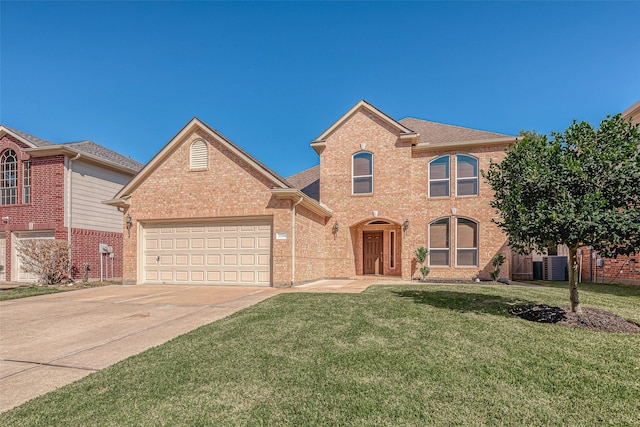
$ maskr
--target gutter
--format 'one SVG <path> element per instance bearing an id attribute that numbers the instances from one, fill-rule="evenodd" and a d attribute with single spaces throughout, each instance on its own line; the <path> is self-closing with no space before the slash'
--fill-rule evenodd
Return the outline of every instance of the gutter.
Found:
<path id="1" fill-rule="evenodd" d="M 81 158 L 81 153 L 77 153 L 75 157 L 69 158 L 68 162 L 67 175 L 68 185 L 67 208 L 67 238 L 69 246 L 68 252 L 69 264 L 69 279 L 72 279 L 72 172 L 72 168 L 73 162 Z"/>

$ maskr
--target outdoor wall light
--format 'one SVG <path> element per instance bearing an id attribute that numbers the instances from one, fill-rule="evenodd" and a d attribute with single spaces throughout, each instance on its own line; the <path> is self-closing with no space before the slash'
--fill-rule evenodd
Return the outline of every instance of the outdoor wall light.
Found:
<path id="1" fill-rule="evenodd" d="M 131 214 L 127 214 L 126 221 L 126 227 L 128 231 L 128 235 L 130 238 L 130 231 L 133 225 L 131 216 L 129 215 Z"/>
<path id="2" fill-rule="evenodd" d="M 339 229 L 339 225 L 337 221 L 336 221 L 333 226 L 332 228 L 332 232 L 335 236 L 337 234 Z"/>
<path id="3" fill-rule="evenodd" d="M 7 222 L 9 221 L 9 217 L 7 216 L 3 216 L 2 219 L 2 221 Z"/>
<path id="4" fill-rule="evenodd" d="M 409 220 L 407 219 L 406 218 L 402 225 L 402 228 L 405 233 L 406 233 L 409 227 Z"/>

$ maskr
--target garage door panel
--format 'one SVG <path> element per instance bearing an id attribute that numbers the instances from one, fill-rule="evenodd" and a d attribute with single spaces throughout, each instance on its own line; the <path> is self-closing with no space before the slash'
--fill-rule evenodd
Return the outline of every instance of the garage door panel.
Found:
<path id="1" fill-rule="evenodd" d="M 224 238 L 224 248 L 227 249 L 234 249 L 238 247 L 238 238 L 236 237 L 227 237 L 229 238 Z"/>
<path id="2" fill-rule="evenodd" d="M 145 227 L 143 231 L 143 276 L 145 281 L 159 283 L 230 284 L 253 285 L 270 285 L 271 277 L 271 225 L 263 222 L 236 222 L 238 223 L 200 224 L 159 224 Z"/>

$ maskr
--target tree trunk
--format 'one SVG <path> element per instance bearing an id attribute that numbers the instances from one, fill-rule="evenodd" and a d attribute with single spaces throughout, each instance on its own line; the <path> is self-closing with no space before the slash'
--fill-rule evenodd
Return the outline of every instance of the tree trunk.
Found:
<path id="1" fill-rule="evenodd" d="M 569 250 L 569 282 L 570 310 L 571 312 L 580 313 L 582 312 L 579 300 L 579 296 L 577 282 L 578 275 L 577 256 L 577 247 L 570 247 Z"/>

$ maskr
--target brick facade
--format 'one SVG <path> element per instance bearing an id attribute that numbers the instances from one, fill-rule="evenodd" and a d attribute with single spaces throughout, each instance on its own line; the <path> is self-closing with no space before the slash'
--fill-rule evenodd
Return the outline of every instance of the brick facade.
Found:
<path id="1" fill-rule="evenodd" d="M 489 278 L 488 272 L 492 270 L 491 258 L 500 251 L 509 259 L 505 236 L 491 221 L 495 213 L 489 204 L 492 194 L 490 187 L 479 177 L 479 196 L 455 197 L 456 172 L 454 159 L 456 154 L 470 155 L 478 159 L 480 169 L 488 169 L 490 160 L 498 162 L 504 157 L 504 144 L 485 147 L 470 147 L 414 153 L 411 143 L 402 141 L 398 132 L 371 110 L 361 109 L 346 121 L 326 139 L 326 146 L 320 155 L 320 200 L 333 209 L 335 221 L 342 225 L 334 240 L 328 228 L 325 234 L 327 245 L 327 261 L 326 274 L 330 277 L 349 277 L 363 274 L 363 231 L 383 230 L 384 275 L 399 275 L 406 279 L 419 276 L 413 254 L 419 246 L 428 247 L 429 224 L 437 219 L 450 218 L 452 226 L 457 218 L 468 218 L 479 225 L 479 265 L 472 267 L 455 267 L 455 227 L 451 226 L 450 267 L 431 267 L 430 278 L 457 279 Z M 352 195 L 352 155 L 362 151 L 373 153 L 373 195 Z M 441 156 L 450 156 L 450 197 L 428 198 L 429 162 Z M 395 270 L 389 269 L 389 230 L 395 230 L 397 258 Z M 366 225 L 377 220 L 387 221 L 392 225 Z M 401 226 L 407 219 L 409 226 L 405 232 Z M 509 271 L 508 261 L 501 269 Z"/>
<path id="2" fill-rule="evenodd" d="M 416 248 L 428 245 L 429 224 L 438 219 L 449 218 L 451 222 L 450 267 L 431 267 L 431 278 L 468 280 L 489 277 L 491 259 L 498 251 L 505 254 L 508 262 L 501 269 L 508 274 L 510 258 L 505 236 L 491 221 L 495 212 L 489 206 L 491 191 L 478 172 L 478 195 L 463 197 L 455 196 L 456 169 L 455 156 L 462 153 L 478 160 L 478 170 L 488 168 L 491 160 L 498 162 L 503 158 L 505 146 L 514 139 L 499 134 L 495 144 L 464 144 L 451 148 L 415 150 L 415 142 L 402 135 L 401 126 L 366 105 L 338 122 L 327 132 L 319 158 L 319 202 L 313 202 L 330 210 L 328 215 L 321 215 L 295 198 L 279 198 L 277 191 L 292 188 L 269 171 L 237 151 L 238 147 L 195 118 L 114 198 L 113 205 L 123 207 L 134 223 L 129 233 L 124 228 L 124 283 L 144 283 L 144 230 L 146 225 L 168 223 L 185 224 L 195 221 L 214 221 L 249 218 L 268 218 L 272 225 L 271 260 L 271 285 L 280 287 L 325 278 L 346 278 L 366 273 L 364 263 L 364 232 L 382 232 L 382 260 L 378 273 L 408 279 L 418 275 L 414 255 Z M 477 266 L 456 268 L 456 222 L 458 218 L 471 219 L 478 227 Z M 441 156 L 451 156 L 450 169 L 451 197 L 428 198 L 429 161 Z M 363 150 L 373 155 L 373 194 L 352 195 L 352 156 Z M 191 145 L 196 140 L 207 141 L 207 168 L 194 170 L 190 168 Z M 471 130 L 472 135 L 486 133 Z"/>
<path id="3" fill-rule="evenodd" d="M 15 268 L 12 264 L 15 257 L 15 239 L 20 236 L 27 238 L 29 233 L 45 232 L 58 240 L 68 241 L 69 233 L 65 221 L 65 206 L 67 202 L 65 192 L 67 169 L 65 155 L 60 154 L 40 157 L 34 157 L 23 150 L 31 147 L 5 131 L 0 138 L 0 155 L 10 149 L 17 153 L 17 203 L 0 206 L 0 217 L 7 219 L 0 222 L 0 239 L 3 239 L 5 258 L 0 260 L 1 264 L 5 266 L 4 281 L 17 281 Z M 100 279 L 100 257 L 98 249 L 100 243 L 105 243 L 114 249 L 113 272 L 109 261 L 108 277 L 122 278 L 122 233 L 73 228 L 71 232 L 72 252 L 72 270 L 74 279 L 84 279 L 84 262 L 89 264 L 88 278 L 92 280 Z M 31 172 L 30 203 L 23 203 L 23 170 L 25 160 L 30 162 Z M 98 199 L 94 203 L 101 203 Z"/>

